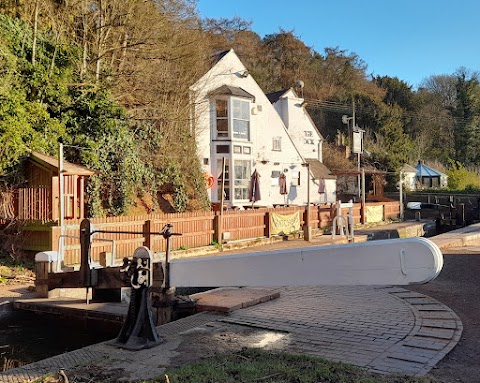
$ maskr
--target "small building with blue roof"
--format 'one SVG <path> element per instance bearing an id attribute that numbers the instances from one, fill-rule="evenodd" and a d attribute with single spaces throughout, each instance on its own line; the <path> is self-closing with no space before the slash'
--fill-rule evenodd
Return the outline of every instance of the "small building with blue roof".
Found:
<path id="1" fill-rule="evenodd" d="M 426 165 L 421 159 L 415 167 L 417 172 L 415 176 L 417 189 L 433 188 L 435 189 L 444 188 L 448 187 L 448 176 L 444 173 L 441 172 Z"/>
<path id="2" fill-rule="evenodd" d="M 403 175 L 403 185 L 406 190 L 434 189 L 447 188 L 448 186 L 448 176 L 444 173 L 443 173 L 426 165 L 421 159 L 415 167 L 407 164 L 404 165 L 401 170 Z"/>

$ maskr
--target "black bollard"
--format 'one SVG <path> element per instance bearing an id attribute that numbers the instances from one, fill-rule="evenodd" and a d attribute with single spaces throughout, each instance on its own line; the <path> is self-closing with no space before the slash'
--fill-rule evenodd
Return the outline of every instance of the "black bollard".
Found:
<path id="1" fill-rule="evenodd" d="M 150 250 L 146 247 L 140 247 L 135 250 L 132 260 L 124 259 L 124 268 L 122 268 L 125 277 L 129 278 L 132 287 L 128 312 L 126 320 L 119 334 L 114 343 L 117 347 L 135 351 L 153 347 L 163 342 L 163 340 L 158 333 L 154 324 L 152 313 L 151 301 L 149 296 L 152 283 L 152 258 Z"/>

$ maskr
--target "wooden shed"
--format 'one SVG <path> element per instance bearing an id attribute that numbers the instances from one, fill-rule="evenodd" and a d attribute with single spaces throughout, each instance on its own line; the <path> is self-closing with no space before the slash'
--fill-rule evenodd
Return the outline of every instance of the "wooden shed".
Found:
<path id="1" fill-rule="evenodd" d="M 37 152 L 32 152 L 25 166 L 25 175 L 26 183 L 19 188 L 16 194 L 16 215 L 19 220 L 27 220 L 54 221 L 59 220 L 59 196 L 60 192 L 59 183 L 59 164 L 57 158 Z M 85 167 L 64 161 L 63 165 L 64 187 L 65 218 L 84 218 L 85 214 L 85 205 L 86 177 L 93 175 L 95 172 Z"/>

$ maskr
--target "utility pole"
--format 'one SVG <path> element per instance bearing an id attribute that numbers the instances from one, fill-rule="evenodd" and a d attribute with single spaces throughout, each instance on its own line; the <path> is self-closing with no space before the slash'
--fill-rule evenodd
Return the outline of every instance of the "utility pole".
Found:
<path id="1" fill-rule="evenodd" d="M 65 226 L 64 222 L 65 210 L 65 203 L 64 196 L 65 192 L 64 177 L 64 164 L 63 145 L 63 141 L 60 137 L 58 141 L 59 143 L 58 170 L 59 182 L 59 225 L 61 229 L 60 238 L 59 254 L 59 258 L 57 262 L 57 271 L 61 271 L 61 264 L 63 260 L 64 248 L 64 244 Z"/>
<path id="2" fill-rule="evenodd" d="M 311 180 L 310 171 L 310 164 L 307 162 L 303 165 L 306 166 L 307 172 L 307 198 L 306 217 L 305 222 L 306 230 L 304 230 L 304 239 L 305 241 L 309 241 L 311 240 L 311 236 L 312 230 L 310 226 L 310 184 Z"/>
<path id="3" fill-rule="evenodd" d="M 403 197 L 403 171 L 400 171 L 399 190 L 399 196 L 400 214 L 400 218 L 403 222 L 404 218 L 404 214 Z"/>
<path id="4" fill-rule="evenodd" d="M 358 197 L 360 200 L 361 194 L 361 179 L 360 168 L 361 152 L 360 154 L 361 148 L 357 153 L 357 173 L 358 171 L 357 177 L 358 193 Z M 355 118 L 356 117 L 355 102 L 354 97 L 352 100 L 352 142 L 353 140 L 353 135 L 355 131 L 356 127 L 356 123 Z M 363 137 L 361 137 L 361 140 L 363 140 Z"/>

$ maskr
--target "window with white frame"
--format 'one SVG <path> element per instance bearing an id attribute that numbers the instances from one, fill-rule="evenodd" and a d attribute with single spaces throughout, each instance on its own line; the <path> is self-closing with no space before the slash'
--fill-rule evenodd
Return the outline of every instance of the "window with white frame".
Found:
<path id="1" fill-rule="evenodd" d="M 281 151 L 281 137 L 280 137 L 276 136 L 278 137 L 273 137 L 272 146 L 272 150 L 275 151 Z"/>
<path id="2" fill-rule="evenodd" d="M 232 107 L 233 111 L 232 116 L 232 125 L 233 137 L 236 139 L 240 139 L 249 140 L 250 136 L 250 101 L 246 100 L 232 99 Z"/>
<path id="3" fill-rule="evenodd" d="M 216 128 L 217 138 L 229 138 L 228 119 L 228 101 L 221 99 L 217 99 L 215 103 L 216 117 Z"/>
<path id="4" fill-rule="evenodd" d="M 251 162 L 248 160 L 234 160 L 234 200 L 248 200 L 248 194 L 250 178 L 251 168 Z"/>
<path id="5" fill-rule="evenodd" d="M 250 100 L 246 100 L 230 97 L 216 99 L 214 104 L 215 112 L 216 134 L 216 139 L 229 139 L 244 140 L 248 141 L 250 138 Z"/>

